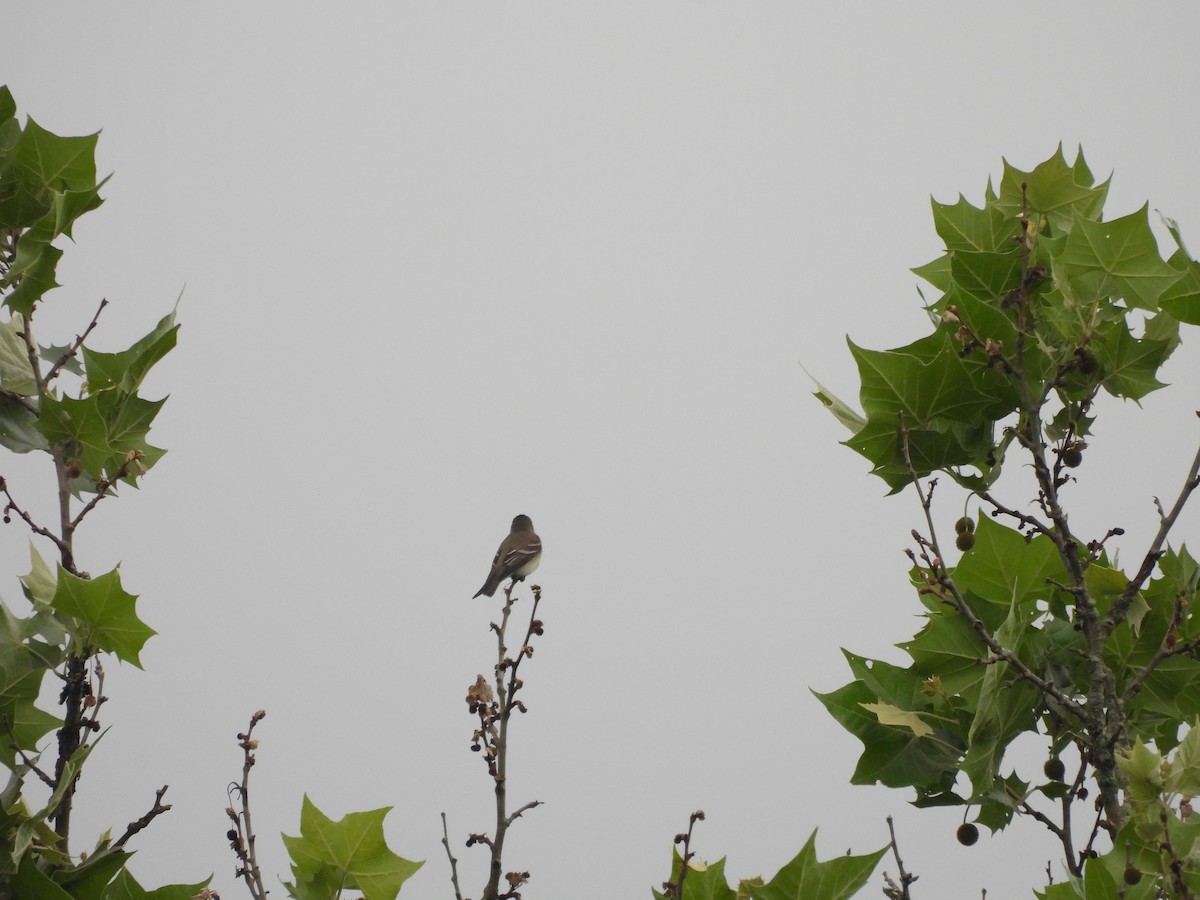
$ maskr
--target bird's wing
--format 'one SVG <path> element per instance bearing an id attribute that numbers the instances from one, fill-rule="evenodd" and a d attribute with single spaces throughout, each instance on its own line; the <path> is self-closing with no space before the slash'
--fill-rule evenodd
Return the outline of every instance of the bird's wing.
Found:
<path id="1" fill-rule="evenodd" d="M 512 571 L 519 568 L 542 551 L 540 539 L 535 538 L 530 541 L 509 549 L 504 556 L 503 567 L 504 571 Z"/>

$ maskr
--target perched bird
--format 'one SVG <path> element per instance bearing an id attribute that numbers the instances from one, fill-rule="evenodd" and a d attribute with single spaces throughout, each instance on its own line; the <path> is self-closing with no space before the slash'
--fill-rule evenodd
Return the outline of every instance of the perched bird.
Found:
<path id="1" fill-rule="evenodd" d="M 539 566 L 542 550 L 541 540 L 534 531 L 531 519 L 526 515 L 517 515 L 513 520 L 510 533 L 501 543 L 495 556 L 491 570 L 484 584 L 473 597 L 484 595 L 491 597 L 505 579 L 511 577 L 514 582 L 522 581 Z"/>

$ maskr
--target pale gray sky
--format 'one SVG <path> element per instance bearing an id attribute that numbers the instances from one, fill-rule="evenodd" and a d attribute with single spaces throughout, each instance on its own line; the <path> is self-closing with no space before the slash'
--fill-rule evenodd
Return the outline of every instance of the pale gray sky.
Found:
<path id="1" fill-rule="evenodd" d="M 469 744 L 465 688 L 493 659 L 487 624 L 500 602 L 470 599 L 514 513 L 529 513 L 543 538 L 544 636 L 525 674 L 528 713 L 512 736 L 511 799 L 546 801 L 510 832 L 508 863 L 533 872 L 527 898 L 643 897 L 666 876 L 672 836 L 704 807 L 696 848 L 705 859 L 727 855 L 730 876 L 774 875 L 817 826 L 822 857 L 882 847 L 891 812 L 922 896 L 1022 896 L 1058 853 L 1031 822 L 966 850 L 952 838 L 961 811 L 913 811 L 909 793 L 848 785 L 860 747 L 811 696 L 849 680 L 838 647 L 892 660 L 919 625 L 901 551 L 920 512 L 913 497 L 888 498 L 815 401 L 801 363 L 848 400 L 857 395 L 845 334 L 870 347 L 896 346 L 924 332 L 911 268 L 938 253 L 927 199 L 979 198 L 1004 156 L 1023 168 L 1081 142 L 1096 173 L 1116 172 L 1109 209 L 1115 216 L 1150 200 L 1200 245 L 1200 187 L 1195 176 L 1198 7 L 1180 2 L 1137 13 L 1130 4 L 468 3 L 43 4 L 9 3 L 0 73 L 23 112 L 58 134 L 104 130 L 98 150 L 108 203 L 81 221 L 43 315 L 42 340 L 70 338 L 108 297 L 96 348 L 117 350 L 152 327 L 183 289 L 180 342 L 147 391 L 172 395 L 151 436 L 171 452 L 137 491 L 104 506 L 77 538 L 82 567 L 100 573 L 118 562 L 144 619 L 160 632 L 141 655 L 147 671 L 110 667 L 105 737 L 80 787 L 75 848 L 141 815 L 164 782 L 176 807 L 139 838 L 132 869 L 146 886 L 207 876 L 226 898 L 240 896 L 224 835 L 225 784 L 240 773 L 234 734 L 264 707 L 254 812 L 268 877 L 289 874 L 279 831 L 295 832 L 304 791 L 329 815 L 393 804 L 387 835 L 397 853 L 428 860 L 401 896 L 450 897 L 438 813 L 447 812 L 454 838 L 492 827 L 490 786 Z M 1176 490 L 1195 445 L 1196 337 L 1190 332 L 1168 373 L 1178 388 L 1116 413 L 1080 475 L 1112 504 L 1080 511 L 1099 530 L 1123 524 L 1131 557 L 1154 516 L 1149 496 Z M 47 488 L 45 460 L 5 460 L 0 470 L 22 497 Z M 28 535 L 15 523 L 0 532 L 3 571 L 26 570 Z M 485 853 L 460 849 L 466 891 L 478 896 Z M 0 593 L 19 608 L 19 585 L 7 574 Z"/>

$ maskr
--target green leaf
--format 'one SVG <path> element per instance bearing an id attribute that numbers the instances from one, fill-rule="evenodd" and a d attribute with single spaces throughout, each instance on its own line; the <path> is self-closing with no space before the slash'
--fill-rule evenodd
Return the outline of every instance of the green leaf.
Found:
<path id="1" fill-rule="evenodd" d="M 68 789 L 72 789 L 85 762 L 98 742 L 94 742 L 79 747 L 71 755 L 64 765 L 55 789 L 42 809 L 32 814 L 22 822 L 13 838 L 12 859 L 24 862 L 22 858 L 30 847 L 43 824 L 57 809 Z"/>
<path id="2" fill-rule="evenodd" d="M 1006 253 L 1014 251 L 1017 247 L 1015 239 L 1020 234 L 1020 227 L 1015 218 L 1007 215 L 994 205 L 987 204 L 981 209 L 972 205 L 960 194 L 958 201 L 953 205 L 941 204 L 931 199 L 935 229 L 944 242 L 948 251 L 980 251 L 986 253 Z"/>
<path id="3" fill-rule="evenodd" d="M 9 192 L 6 197 L 0 192 L 0 224 L 12 229 L 26 229 L 47 215 L 51 208 L 45 191 L 39 190 L 34 191 L 19 183 L 7 185 Z M 0 125 L 0 146 L 11 139 L 14 144 L 20 137 L 20 129 L 15 122 L 9 121 Z"/>
<path id="4" fill-rule="evenodd" d="M 1066 584 L 1067 578 L 1056 548 L 1050 539 L 1040 535 L 1027 542 L 1023 534 L 996 522 L 989 517 L 980 517 L 975 536 L 975 548 L 952 570 L 953 578 L 960 588 L 989 602 L 1006 606 L 1013 603 L 1026 604 L 1038 599 L 1047 599 L 1056 592 L 1051 580 Z"/>
<path id="5" fill-rule="evenodd" d="M 37 394 L 37 385 L 24 339 L 20 335 L 24 330 L 24 321 L 19 317 L 15 316 L 0 324 L 0 389 L 23 396 L 31 396 Z"/>
<path id="6" fill-rule="evenodd" d="M 951 281 L 951 265 L 949 253 L 943 255 L 922 266 L 913 268 L 909 271 L 931 284 L 939 290 L 946 291 L 950 289 Z"/>
<path id="7" fill-rule="evenodd" d="M 38 429 L 38 416 L 16 400 L 0 395 L 0 445 L 14 452 L 23 453 L 35 450 L 44 450 L 48 448 L 45 437 Z"/>
<path id="8" fill-rule="evenodd" d="M 982 300 L 999 300 L 1020 285 L 1021 261 L 1018 248 L 1014 246 L 1003 253 L 988 251 L 957 251 L 951 254 L 950 263 L 954 283 L 967 293 Z"/>
<path id="9" fill-rule="evenodd" d="M 141 668 L 139 654 L 146 641 L 156 633 L 138 618 L 135 611 L 136 596 L 128 593 L 121 586 L 118 568 L 90 580 L 79 578 L 59 566 L 58 571 L 58 584 L 52 604 L 55 609 L 78 620 L 80 626 L 75 636 L 87 647 L 93 647 L 100 652 L 113 652 L 120 659 Z"/>
<path id="10" fill-rule="evenodd" d="M 1059 230 L 1069 230 L 1076 216 L 1094 217 L 1100 215 L 1108 190 L 1108 181 L 1097 187 L 1080 150 L 1074 165 L 1067 165 L 1060 144 L 1053 156 L 1027 173 L 1012 166 L 1005 160 L 999 195 L 995 206 L 1015 219 L 1022 209 L 1022 185 L 1026 185 L 1026 195 L 1031 219 L 1035 221 L 1038 213 L 1044 216 Z"/>
<path id="11" fill-rule="evenodd" d="M 1138 800 L 1153 800 L 1160 796 L 1164 788 L 1164 778 L 1162 770 L 1162 757 L 1138 739 L 1127 753 L 1118 753 L 1116 757 L 1117 765 L 1124 774 L 1129 784 L 1129 792 L 1131 797 Z"/>
<path id="12" fill-rule="evenodd" d="M 916 737 L 924 737 L 932 734 L 933 730 L 921 717 L 919 713 L 901 709 L 891 704 L 885 703 L 865 703 L 861 706 L 869 712 L 875 714 L 881 725 L 907 728 Z"/>
<path id="13" fill-rule="evenodd" d="M 1180 273 L 1161 258 L 1157 243 L 1149 227 L 1148 205 L 1144 205 L 1140 210 L 1127 216 L 1105 222 L 1095 221 L 1077 215 L 1060 257 L 1055 260 L 1055 264 L 1066 265 L 1076 289 L 1091 295 L 1103 297 L 1118 296 L 1131 306 L 1148 310 L 1157 310 L 1160 296 L 1180 279 Z"/>
<path id="14" fill-rule="evenodd" d="M 21 749 L 34 750 L 38 741 L 45 733 L 59 724 L 59 720 L 33 706 L 40 693 L 45 673 L 60 660 L 44 646 L 30 640 L 35 628 L 30 620 L 16 618 L 5 605 L 0 604 L 0 721 L 7 721 L 11 734 L 1 727 L 0 733 L 7 738 L 0 741 L 0 760 L 11 768 L 15 758 L 14 741 Z"/>
<path id="15" fill-rule="evenodd" d="M 49 231 L 49 238 L 53 239 L 60 234 L 73 238 L 73 224 L 82 215 L 97 208 L 104 202 L 98 192 L 108 178 L 96 186 L 77 191 L 71 190 L 52 193 L 51 213 L 46 218 L 46 226 Z"/>
<path id="16" fill-rule="evenodd" d="M 0 122 L 14 117 L 16 113 L 16 106 L 15 101 L 9 89 L 6 85 L 0 85 Z"/>
<path id="17" fill-rule="evenodd" d="M 1098 360 L 1105 370 L 1103 387 L 1115 396 L 1136 400 L 1166 385 L 1155 377 L 1175 345 L 1170 339 L 1156 340 L 1150 337 L 1134 338 L 1124 320 L 1104 323 L 1097 327 L 1092 345 Z"/>
<path id="18" fill-rule="evenodd" d="M 1014 772 L 1005 778 L 997 778 L 980 802 L 979 814 L 975 819 L 976 824 L 986 827 L 994 833 L 1001 830 L 1010 824 L 1016 810 L 1029 794 L 1029 785 L 1019 779 Z"/>
<path id="19" fill-rule="evenodd" d="M 903 445 L 899 414 L 903 412 L 911 459 L 918 475 L 955 466 L 974 465 L 987 470 L 987 460 L 994 446 L 993 423 L 1011 409 L 1015 399 L 1011 384 L 982 361 L 962 358 L 948 326 L 905 347 L 889 351 L 871 351 L 849 344 L 857 363 L 862 384 L 860 398 L 868 424 L 845 443 L 874 463 L 873 472 L 886 480 L 895 491 L 911 481 L 903 459 Z"/>
<path id="20" fill-rule="evenodd" d="M 13 900 L 76 900 L 38 868 L 32 854 L 20 856 L 16 877 L 11 882 Z"/>
<path id="21" fill-rule="evenodd" d="M 961 738 L 946 728 L 937 728 L 928 736 L 918 737 L 908 729 L 881 724 L 876 715 L 867 709 L 867 705 L 882 701 L 901 708 L 915 710 L 931 707 L 932 702 L 923 692 L 925 677 L 917 671 L 901 669 L 876 660 L 867 660 L 843 650 L 857 679 L 829 694 L 813 693 L 839 723 L 863 742 L 864 749 L 851 780 L 855 784 L 881 783 L 890 787 L 912 786 L 925 793 L 941 794 L 952 786 L 961 754 L 965 747 Z"/>
<path id="22" fill-rule="evenodd" d="M 29 573 L 20 578 L 26 596 L 37 610 L 43 610 L 50 607 L 57 588 L 57 582 L 54 571 L 50 569 L 31 541 L 30 547 L 31 565 Z"/>
<path id="23" fill-rule="evenodd" d="M 94 156 L 99 133 L 77 137 L 62 137 L 44 129 L 29 117 L 13 155 L 13 169 L 25 184 L 39 186 L 54 190 L 65 190 L 81 191 L 96 187 L 96 171 Z"/>
<path id="24" fill-rule="evenodd" d="M 360 890 L 366 900 L 394 900 L 404 882 L 423 865 L 423 861 L 413 862 L 397 856 L 387 847 L 383 832 L 383 820 L 390 807 L 364 812 L 350 813 L 335 822 L 319 811 L 305 795 L 301 812 L 300 837 L 284 835 L 283 839 L 291 857 L 295 883 L 286 885 L 294 895 L 303 898 L 333 898 L 343 889 Z"/>
<path id="25" fill-rule="evenodd" d="M 148 444 L 147 437 L 152 421 L 167 400 L 151 401 L 115 389 L 78 399 L 45 396 L 38 427 L 46 439 L 72 450 L 83 469 L 95 480 L 105 477 L 113 480 L 127 461 L 127 454 L 134 451 L 144 454 L 141 461 L 146 470 L 150 468 L 164 452 Z M 133 483 L 139 474 L 136 468 L 127 466 L 125 479 Z"/>
<path id="26" fill-rule="evenodd" d="M 211 882 L 211 877 L 195 884 L 179 884 L 164 886 L 147 892 L 126 869 L 121 869 L 104 895 L 105 900 L 193 900 Z"/>
<path id="27" fill-rule="evenodd" d="M 1124 895 L 1118 892 L 1116 881 L 1103 864 L 1097 864 L 1100 860 L 1088 860 L 1085 866 L 1083 880 L 1086 900 L 1120 900 Z"/>
<path id="28" fill-rule="evenodd" d="M 993 414 L 1006 412 L 1010 400 L 999 384 L 989 385 L 987 379 L 975 379 L 979 367 L 970 370 L 947 332 L 939 331 L 908 346 L 889 351 L 870 351 L 848 342 L 862 378 L 861 403 L 868 418 L 879 413 L 893 416 L 903 410 L 911 425 L 926 425 L 938 419 L 964 423 L 978 423 Z"/>
<path id="29" fill-rule="evenodd" d="M 1176 755 L 1171 761 L 1165 783 L 1165 789 L 1170 792 L 1177 793 L 1190 797 L 1200 796 L 1200 727 L 1200 723 L 1194 721 L 1185 738 L 1180 742 Z"/>
<path id="30" fill-rule="evenodd" d="M 866 424 L 866 419 L 859 413 L 847 404 L 836 397 L 817 381 L 812 379 L 818 390 L 812 395 L 818 400 L 833 414 L 836 419 L 852 432 L 859 432 Z"/>
<path id="31" fill-rule="evenodd" d="M 682 900 L 736 900 L 738 894 L 729 886 L 725 873 L 725 859 L 723 858 L 713 863 L 707 863 L 694 859 L 690 861 L 687 874 L 683 881 L 683 889 Z M 670 881 L 678 885 L 682 862 L 678 853 L 673 851 Z M 652 893 L 655 898 L 664 898 L 664 894 L 652 889 Z"/>
<path id="32" fill-rule="evenodd" d="M 8 724 L 4 731 L 5 741 L 0 750 L 0 758 L 6 766 L 13 767 L 16 758 L 15 749 L 19 748 L 28 752 L 34 751 L 46 734 L 62 725 L 61 719 L 36 707 L 32 701 L 24 701 L 6 707 L 4 714 L 8 719 Z"/>
<path id="33" fill-rule="evenodd" d="M 1106 615 L 1113 602 L 1123 595 L 1129 584 L 1129 579 L 1120 571 L 1095 563 L 1085 571 L 1085 584 L 1091 597 L 1096 604 L 1100 616 Z M 1140 591 L 1134 598 L 1125 619 L 1135 633 L 1140 629 L 1141 623 L 1149 610 L 1149 605 Z"/>
<path id="34" fill-rule="evenodd" d="M 798 855 L 782 869 L 766 885 L 749 885 L 749 895 L 754 900 L 841 900 L 852 896 L 864 886 L 888 848 L 884 847 L 874 853 L 858 856 L 839 856 L 824 862 L 818 861 L 815 851 L 815 829 Z"/>
<path id="35" fill-rule="evenodd" d="M 927 678 L 937 677 L 937 686 L 947 695 L 964 697 L 973 707 L 977 700 L 985 668 L 981 661 L 988 653 L 986 646 L 965 619 L 952 610 L 944 609 L 928 614 L 926 624 L 912 641 L 898 645 L 913 658 L 915 668 Z"/>
<path id="36" fill-rule="evenodd" d="M 82 350 L 89 392 L 94 394 L 117 387 L 129 394 L 135 393 L 151 368 L 175 346 L 177 329 L 174 310 L 159 322 L 151 332 L 136 342 L 127 350 L 116 353 L 104 353 L 93 351 L 85 346 Z"/>
<path id="37" fill-rule="evenodd" d="M 15 259 L 7 274 L 0 282 L 0 287 L 16 286 L 4 300 L 4 304 L 15 313 L 28 317 L 36 304 L 47 291 L 59 286 L 56 277 L 57 262 L 62 257 L 62 251 L 43 240 L 39 240 L 27 233 L 22 238 L 18 245 Z"/>
<path id="38" fill-rule="evenodd" d="M 105 889 L 118 873 L 122 871 L 131 853 L 119 848 L 109 846 L 90 856 L 73 868 L 59 870 L 52 876 L 57 883 L 69 890 L 73 897 L 78 898 L 94 897 L 98 900 L 109 897 Z"/>
<path id="39" fill-rule="evenodd" d="M 1179 280 L 1165 290 L 1160 298 L 1160 307 L 1180 321 L 1193 325 L 1200 324 L 1200 265 L 1188 255 L 1174 223 L 1166 220 L 1179 247 L 1168 260 L 1168 264 L 1180 274 Z"/>
<path id="40" fill-rule="evenodd" d="M 1028 683 L 1018 679 L 1007 664 L 997 663 L 986 668 L 977 705 L 968 734 L 969 748 L 961 767 L 971 781 L 974 799 L 984 797 L 991 789 L 1008 745 L 1016 736 L 1034 727 L 1040 696 Z M 1019 594 L 1014 590 L 1007 619 L 995 632 L 994 637 L 999 644 L 1019 656 L 1022 644 L 1029 631 L 1036 612 L 1030 605 L 1021 605 Z"/>

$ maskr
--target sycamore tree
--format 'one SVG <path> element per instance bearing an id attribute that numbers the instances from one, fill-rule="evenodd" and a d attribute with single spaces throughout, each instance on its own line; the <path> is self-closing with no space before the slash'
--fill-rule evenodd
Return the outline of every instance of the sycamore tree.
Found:
<path id="1" fill-rule="evenodd" d="M 989 183 L 982 205 L 933 203 L 934 224 L 946 252 L 914 272 L 936 289 L 926 308 L 930 334 L 905 346 L 883 351 L 849 345 L 861 375 L 861 413 L 820 388 L 817 397 L 853 432 L 845 444 L 864 456 L 892 492 L 913 491 L 921 511 L 909 548 L 911 588 L 924 612 L 918 633 L 900 646 L 912 660 L 906 668 L 845 652 L 854 681 L 819 698 L 835 718 L 866 745 L 851 780 L 913 789 L 917 806 L 963 805 L 962 843 L 975 843 L 981 825 L 995 832 L 1020 819 L 1031 821 L 1055 842 L 1064 872 L 1037 894 L 1045 899 L 1191 897 L 1200 893 L 1200 820 L 1189 802 L 1200 790 L 1200 709 L 1200 622 L 1192 611 L 1200 569 L 1183 544 L 1169 540 L 1181 511 L 1200 481 L 1200 452 L 1171 497 L 1146 499 L 1158 509 L 1158 531 L 1141 547 L 1122 546 L 1124 509 L 1112 509 L 1101 533 L 1082 532 L 1069 515 L 1073 499 L 1105 490 L 1086 478 L 1088 458 L 1106 450 L 1099 422 L 1111 397 L 1136 402 L 1163 386 L 1158 371 L 1180 342 L 1180 323 L 1200 324 L 1200 267 L 1187 253 L 1174 222 L 1163 220 L 1175 249 L 1164 259 L 1152 230 L 1148 207 L 1112 219 L 1103 216 L 1109 181 L 1098 184 L 1081 155 L 1068 164 L 1060 150 L 1028 173 L 1006 164 L 997 190 Z M 1044 764 L 1025 767 L 1005 754 L 1018 739 L 1044 746 Z M 907 897 L 913 889 L 909 876 L 887 886 L 890 896 Z M 1184 433 L 1199 444 L 1200 423 L 1190 420 Z M 1116 565 L 1117 549 L 1132 565 Z"/>

